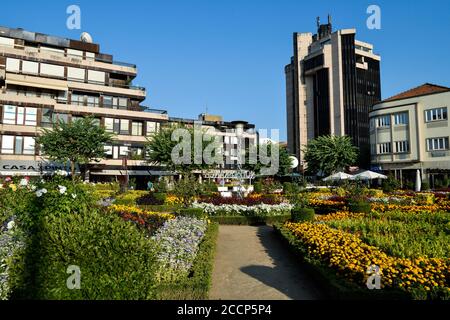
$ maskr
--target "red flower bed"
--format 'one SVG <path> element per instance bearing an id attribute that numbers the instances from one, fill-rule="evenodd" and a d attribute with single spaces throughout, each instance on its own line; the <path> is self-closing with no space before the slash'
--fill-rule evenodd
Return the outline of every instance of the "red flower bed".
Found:
<path id="1" fill-rule="evenodd" d="M 274 205 L 279 204 L 283 202 L 281 198 L 277 197 L 270 196 L 252 197 L 248 197 L 241 199 L 237 197 L 226 198 L 218 196 L 213 197 L 203 197 L 199 199 L 199 202 L 210 203 L 216 205 L 238 205 L 255 206 L 263 203 L 269 205 Z"/>

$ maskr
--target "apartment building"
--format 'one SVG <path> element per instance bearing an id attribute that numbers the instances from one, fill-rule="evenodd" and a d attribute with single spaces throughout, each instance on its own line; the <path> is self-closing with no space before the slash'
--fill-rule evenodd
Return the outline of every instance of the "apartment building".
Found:
<path id="1" fill-rule="evenodd" d="M 374 105 L 370 114 L 370 137 L 372 166 L 387 173 L 391 173 L 404 183 L 416 181 L 416 170 L 420 170 L 422 180 L 429 182 L 432 187 L 436 184 L 438 180 L 442 181 L 450 172 L 450 150 L 449 146 L 450 130 L 448 115 L 450 104 L 450 88 L 428 83 L 394 96 Z"/>
<path id="2" fill-rule="evenodd" d="M 286 85 L 286 105 L 288 148 L 298 159 L 303 160 L 302 148 L 312 139 L 321 135 L 326 135 L 330 134 L 340 136 L 346 135 L 351 137 L 354 143 L 360 150 L 360 166 L 368 166 L 370 162 L 369 153 L 369 107 L 381 100 L 380 75 L 380 56 L 374 53 L 373 45 L 356 39 L 356 29 L 344 29 L 336 31 L 332 29 L 331 17 L 328 17 L 328 23 L 322 25 L 317 18 L 317 33 L 294 33 L 293 39 L 294 47 L 294 54 L 290 63 L 285 67 Z"/>
<path id="3" fill-rule="evenodd" d="M 252 173 L 245 170 L 238 172 L 239 164 L 243 165 L 243 161 L 239 161 L 239 150 L 245 153 L 245 149 L 252 145 L 257 145 L 259 137 L 254 124 L 239 120 L 235 121 L 224 121 L 221 115 L 213 115 L 204 113 L 199 115 L 197 119 L 189 119 L 169 117 L 169 124 L 181 124 L 192 128 L 196 123 L 202 131 L 214 137 L 219 137 L 222 143 L 223 159 L 223 164 L 218 166 L 213 170 L 211 170 L 207 173 L 203 173 L 205 178 L 213 178 L 236 179 L 240 173 L 244 179 L 253 179 L 254 177 Z"/>
<path id="4" fill-rule="evenodd" d="M 101 53 L 99 44 L 61 38 L 23 30 L 0 27 L 0 176 L 19 175 L 31 176 L 49 172 L 61 166 L 47 161 L 41 157 L 39 149 L 34 140 L 42 128 L 51 127 L 54 122 L 59 120 L 70 122 L 87 115 L 93 115 L 97 122 L 111 132 L 116 134 L 114 144 L 105 147 L 107 158 L 98 163 L 92 163 L 90 170 L 90 180 L 108 179 L 122 175 L 125 163 L 129 175 L 141 176 L 162 174 L 157 167 L 150 167 L 144 162 L 143 148 L 146 138 L 159 130 L 161 124 L 168 121 L 167 111 L 149 109 L 142 104 L 146 97 L 146 89 L 132 85 L 132 81 L 138 75 L 136 65 L 114 61 L 112 55 Z"/>

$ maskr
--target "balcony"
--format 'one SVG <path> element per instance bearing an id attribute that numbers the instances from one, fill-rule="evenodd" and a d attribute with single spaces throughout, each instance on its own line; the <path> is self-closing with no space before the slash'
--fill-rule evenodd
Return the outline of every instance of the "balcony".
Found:
<path id="1" fill-rule="evenodd" d="M 9 46 L 11 45 L 0 44 L 0 55 L 6 56 L 10 55 L 31 61 L 42 62 L 60 62 L 69 65 L 73 65 L 73 64 L 85 67 L 90 67 L 101 68 L 107 71 L 114 71 L 129 74 L 135 76 L 137 72 L 135 64 L 126 63 L 106 58 L 104 54 L 99 54 L 95 57 L 85 57 L 71 54 L 45 51 L 38 48 L 19 45 Z"/>

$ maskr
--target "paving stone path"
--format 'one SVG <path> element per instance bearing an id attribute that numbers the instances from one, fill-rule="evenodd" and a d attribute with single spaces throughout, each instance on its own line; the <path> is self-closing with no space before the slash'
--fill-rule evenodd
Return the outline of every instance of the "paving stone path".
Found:
<path id="1" fill-rule="evenodd" d="M 302 265 L 273 231 L 273 227 L 265 226 L 254 227 L 250 226 L 231 226 L 221 225 L 219 229 L 216 257 L 210 294 L 210 299 L 235 300 L 285 300 L 289 299 L 300 300 L 321 299 L 324 295 L 305 271 Z"/>

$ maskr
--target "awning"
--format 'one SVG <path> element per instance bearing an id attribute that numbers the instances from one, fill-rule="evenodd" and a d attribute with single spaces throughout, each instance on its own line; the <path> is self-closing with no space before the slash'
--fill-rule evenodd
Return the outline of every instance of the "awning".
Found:
<path id="1" fill-rule="evenodd" d="M 63 84 L 65 82 L 60 80 L 56 80 L 31 76 L 20 75 L 12 74 L 8 73 L 6 77 L 6 84 L 17 85 L 21 86 L 34 87 L 53 90 L 62 91 L 68 91 L 68 86 Z"/>
<path id="2" fill-rule="evenodd" d="M 93 175 L 122 176 L 122 175 L 137 176 L 171 176 L 175 174 L 168 171 L 136 170 L 128 170 L 128 172 L 125 170 L 103 170 L 101 171 L 91 171 L 90 174 Z"/>

